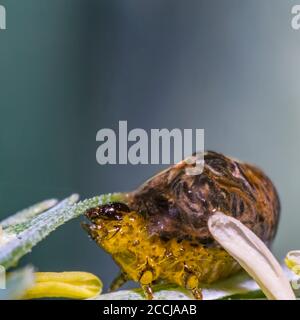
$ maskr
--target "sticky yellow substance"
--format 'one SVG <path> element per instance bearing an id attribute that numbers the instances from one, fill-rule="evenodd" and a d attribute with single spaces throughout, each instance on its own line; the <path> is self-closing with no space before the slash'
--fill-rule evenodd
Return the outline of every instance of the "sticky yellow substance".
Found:
<path id="1" fill-rule="evenodd" d="M 186 240 L 179 242 L 175 239 L 167 240 L 163 240 L 157 235 L 150 236 L 143 216 L 134 212 L 125 215 L 121 221 L 99 219 L 92 227 L 92 235 L 95 241 L 106 251 L 111 254 L 113 258 L 120 267 L 128 279 L 138 282 L 143 286 L 148 285 L 156 281 L 161 281 L 174 284 L 193 290 L 201 287 L 201 284 L 208 284 L 230 275 L 239 269 L 238 265 L 228 253 L 220 248 L 206 248 L 198 243 Z"/>

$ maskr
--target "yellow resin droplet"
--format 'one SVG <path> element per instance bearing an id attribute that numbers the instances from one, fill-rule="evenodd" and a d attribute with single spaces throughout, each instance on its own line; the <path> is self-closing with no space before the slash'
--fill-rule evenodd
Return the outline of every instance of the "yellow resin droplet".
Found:
<path id="1" fill-rule="evenodd" d="M 193 275 L 189 277 L 187 281 L 186 286 L 189 290 L 190 289 L 198 288 L 198 280 L 196 276 Z"/>
<path id="2" fill-rule="evenodd" d="M 146 273 L 145 271 L 140 279 L 140 283 L 143 285 L 147 285 L 152 283 L 153 279 L 152 272 L 150 271 L 146 271 Z"/>

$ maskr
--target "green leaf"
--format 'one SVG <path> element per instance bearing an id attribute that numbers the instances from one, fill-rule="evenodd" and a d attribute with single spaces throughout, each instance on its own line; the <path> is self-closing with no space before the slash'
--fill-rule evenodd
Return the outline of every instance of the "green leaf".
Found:
<path id="1" fill-rule="evenodd" d="M 52 205 L 53 203 L 40 204 L 36 205 L 17 214 L 12 217 L 7 219 L 0 223 L 3 227 L 2 234 L 0 234 L 0 265 L 7 269 L 16 265 L 20 258 L 29 252 L 38 243 L 46 237 L 58 227 L 66 222 L 83 214 L 88 209 L 103 204 L 120 200 L 122 198 L 122 194 L 108 194 L 106 195 L 98 196 L 75 204 L 78 199 L 78 195 L 73 195 L 59 203 L 50 209 L 42 212 L 42 208 Z"/>
<path id="2" fill-rule="evenodd" d="M 7 229 L 12 226 L 15 225 L 23 223 L 45 211 L 51 208 L 56 205 L 58 201 L 55 199 L 49 199 L 36 204 L 28 208 L 22 210 L 7 218 L 0 223 L 2 228 Z"/>

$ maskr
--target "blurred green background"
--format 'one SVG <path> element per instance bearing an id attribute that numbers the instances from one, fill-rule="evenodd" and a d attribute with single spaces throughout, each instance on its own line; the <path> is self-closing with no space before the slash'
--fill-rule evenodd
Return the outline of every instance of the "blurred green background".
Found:
<path id="1" fill-rule="evenodd" d="M 300 173 L 299 167 L 300 111 L 299 73 L 300 32 L 291 29 L 291 7 L 298 1 L 266 0 L 184 0 L 126 0 L 122 1 L 106 0 L 0 0 L 7 10 L 7 31 L 0 31 L 0 219 L 42 199 L 55 197 L 62 198 L 77 191 L 83 198 L 107 192 L 131 190 L 162 167 L 158 166 L 99 166 L 96 161 L 96 132 L 102 128 L 117 129 L 119 120 L 127 120 L 130 128 L 204 128 L 206 149 L 216 150 L 256 164 L 263 168 L 276 184 L 282 201 L 282 217 L 274 251 L 281 258 L 289 249 L 300 249 L 300 220 L 299 209 Z M 93 272 L 101 276 L 107 286 L 118 270 L 111 258 L 90 241 L 79 225 L 81 218 L 61 228 L 34 249 L 32 253 L 22 260 L 22 264 L 31 263 L 43 271 L 81 270 Z"/>

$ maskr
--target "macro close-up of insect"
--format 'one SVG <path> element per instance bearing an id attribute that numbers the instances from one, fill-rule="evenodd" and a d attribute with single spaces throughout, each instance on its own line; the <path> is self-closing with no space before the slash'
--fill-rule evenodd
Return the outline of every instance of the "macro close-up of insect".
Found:
<path id="1" fill-rule="evenodd" d="M 233 274 L 240 270 L 240 266 L 214 239 L 210 233 L 208 226 L 208 218 L 217 211 L 237 219 L 257 235 L 267 246 L 271 245 L 276 233 L 280 214 L 280 204 L 276 189 L 268 177 L 259 169 L 252 165 L 244 163 L 215 152 L 206 152 L 204 157 L 205 163 L 203 172 L 198 175 L 190 175 L 186 174 L 186 168 L 194 165 L 183 161 L 163 171 L 147 181 L 134 191 L 126 194 L 123 202 L 107 204 L 90 209 L 85 214 L 92 224 L 83 223 L 83 227 L 97 244 L 110 254 L 121 269 L 121 273 L 112 283 L 111 290 L 116 290 L 128 280 L 132 280 L 140 283 L 148 300 L 153 298 L 152 285 L 158 283 L 171 283 L 190 290 L 196 299 L 202 299 L 201 285 L 209 284 Z"/>
<path id="2" fill-rule="evenodd" d="M 300 1 L 264 0 L 119 1 L 51 0 L 0 0 L 0 47 L 1 149 L 0 210 L 0 300 L 58 300 L 86 300 L 71 308 L 60 308 L 60 317 L 79 316 L 79 308 L 83 308 L 83 317 L 92 318 L 174 316 L 204 317 L 206 307 L 210 318 L 216 313 L 234 315 L 235 301 L 264 300 L 300 300 L 300 225 L 299 204 L 300 176 L 299 165 L 300 109 L 299 64 L 300 48 Z M 19 308 L 6 304 L 11 318 L 18 309 L 24 318 L 26 305 Z M 48 308 L 50 317 L 57 317 L 57 308 Z M 245 313 L 257 312 L 256 308 L 244 306 Z M 28 316 L 41 314 L 36 308 Z M 271 309 L 277 313 L 276 305 L 270 303 Z"/>

